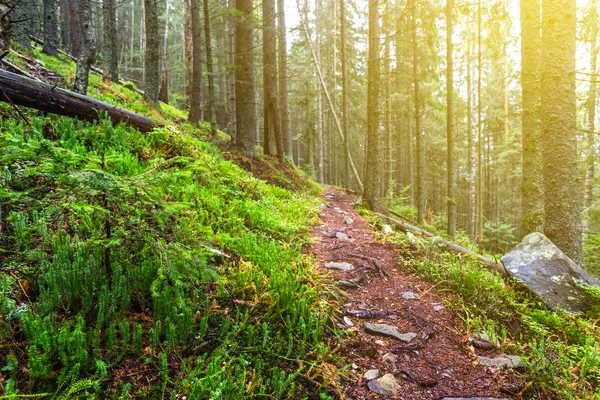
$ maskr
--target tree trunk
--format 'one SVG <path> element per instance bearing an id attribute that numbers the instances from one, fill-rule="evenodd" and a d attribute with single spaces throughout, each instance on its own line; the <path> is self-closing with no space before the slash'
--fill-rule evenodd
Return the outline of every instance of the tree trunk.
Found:
<path id="1" fill-rule="evenodd" d="M 598 47 L 597 41 L 598 39 L 598 0 L 592 0 L 590 14 L 590 40 L 591 44 L 590 55 L 590 72 L 592 75 L 590 82 L 587 112 L 588 131 L 586 134 L 587 146 L 586 165 L 586 175 L 584 197 L 584 207 L 586 211 L 584 215 L 583 226 L 583 231 L 584 239 L 590 235 L 591 231 L 591 225 L 589 219 L 589 211 L 592 206 L 593 200 L 593 188 L 595 180 L 595 128 L 597 89 L 597 69 Z"/>
<path id="2" fill-rule="evenodd" d="M 44 20 L 43 35 L 44 41 L 43 52 L 51 56 L 57 56 L 60 39 L 58 29 L 58 4 L 57 0 L 44 0 L 43 3 Z"/>
<path id="3" fill-rule="evenodd" d="M 453 239 L 456 235 L 456 216 L 457 208 L 455 194 L 456 188 L 454 159 L 454 142 L 453 131 L 454 107 L 453 100 L 454 84 L 453 45 L 452 41 L 453 29 L 453 23 L 452 16 L 454 4 L 454 0 L 446 0 L 446 21 L 447 29 L 446 36 L 447 58 L 447 153 L 447 227 L 448 235 Z"/>
<path id="4" fill-rule="evenodd" d="M 70 44 L 71 54 L 78 59 L 81 58 L 83 51 L 83 46 L 82 33 L 79 15 L 79 4 L 81 0 L 69 0 L 69 10 Z"/>
<path id="5" fill-rule="evenodd" d="M 284 142 L 285 151 L 285 155 L 289 158 L 293 160 L 292 143 L 292 131 L 289 113 L 288 98 L 288 81 L 287 76 L 288 72 L 287 59 L 287 40 L 286 35 L 287 33 L 285 15 L 285 0 L 278 0 L 278 31 L 279 67 L 279 105 L 282 137 Z"/>
<path id="6" fill-rule="evenodd" d="M 200 13 L 201 7 L 200 0 L 191 0 L 191 5 L 190 9 L 191 17 L 191 30 L 192 52 L 192 70 L 190 87 L 190 104 L 189 121 L 194 124 L 198 124 L 202 118 L 201 102 L 202 80 L 202 61 L 200 55 L 202 51 L 201 34 L 201 26 Z"/>
<path id="7" fill-rule="evenodd" d="M 541 0 L 521 0 L 521 55 L 522 70 L 521 77 L 523 110 L 522 121 L 523 170 L 522 183 L 522 219 L 520 233 L 521 238 L 532 232 L 542 232 L 544 223 L 543 184 L 543 166 L 541 150 L 542 133 L 540 109 L 541 105 L 540 63 L 542 58 L 541 47 Z"/>
<path id="8" fill-rule="evenodd" d="M 483 230 L 484 226 L 483 203 L 483 184 L 482 153 L 483 149 L 482 124 L 482 104 L 481 100 L 482 88 L 482 13 L 482 1 L 478 0 L 478 61 L 477 102 L 478 106 L 477 127 L 477 133 L 478 137 L 477 146 L 477 223 L 478 227 L 477 232 L 477 242 L 480 249 L 483 247 Z"/>
<path id="9" fill-rule="evenodd" d="M 322 85 L 317 82 L 317 138 L 318 170 L 318 180 L 322 185 L 324 182 L 324 151 L 323 128 Z M 322 70 L 321 55 L 321 42 L 320 35 L 321 15 L 320 17 L 321 0 L 315 0 L 315 39 L 316 61 L 319 69 Z"/>
<path id="10" fill-rule="evenodd" d="M 208 0 L 204 0 L 204 28 L 206 52 L 207 75 L 208 81 L 208 98 L 206 106 L 207 118 L 208 121 L 211 125 L 212 134 L 216 135 L 215 106 L 214 81 L 213 71 L 212 48 L 210 25 L 210 20 Z"/>
<path id="11" fill-rule="evenodd" d="M 91 0 L 79 0 L 79 21 L 81 21 L 81 27 L 84 43 L 83 54 L 79 58 L 77 63 L 76 74 L 74 85 L 74 91 L 86 95 L 88 86 L 89 72 L 96 54 L 96 46 L 92 24 L 92 19 Z"/>
<path id="12" fill-rule="evenodd" d="M 375 210 L 379 207 L 380 187 L 380 166 L 379 119 L 379 85 L 380 81 L 379 26 L 379 17 L 378 0 L 369 0 L 368 7 L 368 32 L 369 36 L 368 55 L 368 71 L 367 76 L 368 80 L 367 95 L 367 126 L 366 153 L 365 166 L 366 164 L 363 198 L 366 207 Z"/>
<path id="13" fill-rule="evenodd" d="M 229 71 L 227 77 L 227 97 L 229 105 L 229 121 L 227 130 L 233 141 L 236 142 L 237 131 L 236 126 L 236 104 L 235 81 L 235 72 Z M 228 21 L 228 70 L 231 70 L 235 63 L 235 25 L 230 21 Z M 234 9 L 234 0 L 229 0 L 229 9 Z"/>
<path id="14" fill-rule="evenodd" d="M 35 26 L 37 23 L 38 18 L 37 11 L 37 5 L 35 0 L 18 0 L 14 2 L 14 8 L 11 13 L 12 27 L 12 40 L 23 48 L 28 50 L 31 49 L 31 35 L 35 36 Z"/>
<path id="15" fill-rule="evenodd" d="M 236 118 L 237 132 L 237 145 L 244 148 L 249 157 L 255 157 L 256 135 L 255 97 L 254 90 L 253 35 L 254 26 L 253 15 L 253 0 L 236 0 L 236 8 L 241 15 L 237 22 L 235 36 L 235 67 Z"/>
<path id="16" fill-rule="evenodd" d="M 149 101 L 153 103 L 158 103 L 159 91 L 159 46 L 160 48 L 159 34 L 157 0 L 144 0 L 145 22 L 146 50 L 145 48 L 144 68 L 145 72 L 144 81 L 144 97 Z"/>
<path id="17" fill-rule="evenodd" d="M 275 14 L 275 0 L 263 0 L 263 56 L 264 112 L 264 127 L 265 153 L 275 155 L 272 151 L 271 139 L 274 140 L 276 155 L 283 160 L 284 151 L 278 107 L 277 88 L 276 41 Z"/>
<path id="18" fill-rule="evenodd" d="M 477 163 L 475 157 L 476 153 L 474 132 L 473 125 L 473 114 L 472 71 L 471 67 L 472 49 L 471 40 L 468 38 L 467 66 L 467 132 L 468 138 L 467 142 L 468 150 L 467 159 L 468 180 L 467 178 L 469 203 L 467 221 L 468 227 L 467 231 L 471 238 L 475 241 L 477 230 L 476 226 L 477 204 L 476 178 L 477 176 Z"/>
<path id="19" fill-rule="evenodd" d="M 104 70 L 108 77 L 114 82 L 118 82 L 119 78 L 119 59 L 117 27 L 117 7 L 116 0 L 103 0 L 102 6 L 103 8 L 104 33 L 103 38 L 104 42 L 102 47 L 104 54 Z"/>
<path id="20" fill-rule="evenodd" d="M 342 89 L 342 106 L 343 118 L 342 123 L 344 139 L 343 142 L 344 147 L 343 160 L 343 181 L 347 188 L 352 188 L 352 176 L 349 164 L 350 154 L 349 120 L 348 87 L 348 76 L 346 54 L 346 28 L 345 5 L 345 0 L 340 0 L 340 48 Z"/>
<path id="21" fill-rule="evenodd" d="M 166 1 L 165 22 L 165 27 L 163 41 L 163 46 L 161 58 L 161 79 L 159 97 L 160 101 L 166 104 L 170 103 L 169 102 L 169 81 L 168 58 L 167 59 L 168 51 L 169 25 L 170 5 L 169 0 Z"/>
<path id="22" fill-rule="evenodd" d="M 415 123 L 416 152 L 415 179 L 415 194 L 418 217 L 417 218 L 417 223 L 422 224 L 424 219 L 425 209 L 424 180 L 424 159 L 421 127 L 420 84 L 418 72 L 419 68 L 418 62 L 419 58 L 416 13 L 416 5 L 415 0 L 410 0 L 411 2 L 412 42 L 413 50 L 412 54 L 413 58 L 413 73 L 414 95 Z"/>
<path id="23" fill-rule="evenodd" d="M 544 232 L 548 238 L 578 265 L 583 265 L 583 256 L 580 215 L 581 209 L 577 148 L 575 60 L 576 50 L 576 0 L 544 0 L 542 14 L 542 51 L 543 57 L 541 90 L 542 94 L 543 160 L 545 219 Z"/>

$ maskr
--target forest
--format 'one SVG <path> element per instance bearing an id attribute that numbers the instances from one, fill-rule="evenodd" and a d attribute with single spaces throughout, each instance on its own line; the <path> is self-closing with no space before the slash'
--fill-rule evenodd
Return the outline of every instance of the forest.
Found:
<path id="1" fill-rule="evenodd" d="M 600 399 L 600 188 L 597 182 L 599 0 L 0 0 L 0 398 L 221 399 L 260 398 L 295 399 Z"/>

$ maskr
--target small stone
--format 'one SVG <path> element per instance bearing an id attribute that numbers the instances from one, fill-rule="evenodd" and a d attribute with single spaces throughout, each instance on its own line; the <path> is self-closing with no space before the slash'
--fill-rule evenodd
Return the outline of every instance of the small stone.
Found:
<path id="1" fill-rule="evenodd" d="M 436 305 L 433 307 L 434 311 L 440 311 L 444 309 L 445 307 L 442 305 Z"/>
<path id="2" fill-rule="evenodd" d="M 396 396 L 399 392 L 401 388 L 396 379 L 392 374 L 387 374 L 383 376 L 383 377 L 369 381 L 367 385 L 370 391 L 379 394 L 386 396 Z"/>
<path id="3" fill-rule="evenodd" d="M 472 397 L 466 398 L 462 397 L 458 398 L 452 397 L 453 398 L 447 397 L 445 397 L 441 400 L 509 400 L 505 398 L 501 398 L 483 397 Z"/>
<path id="4" fill-rule="evenodd" d="M 345 216 L 344 219 L 345 224 L 347 224 L 348 225 L 353 223 L 354 221 L 351 217 L 347 216 Z"/>
<path id="5" fill-rule="evenodd" d="M 329 269 L 333 269 L 345 271 L 350 271 L 354 269 L 354 267 L 351 263 L 345 262 L 326 262 L 325 264 L 325 268 Z"/>
<path id="6" fill-rule="evenodd" d="M 392 353 L 387 353 L 383 355 L 382 360 L 385 362 L 392 363 L 390 364 L 395 364 L 398 358 L 398 356 Z"/>
<path id="7" fill-rule="evenodd" d="M 355 363 L 353 363 L 352 366 L 353 369 L 357 369 L 360 367 Z"/>
<path id="8" fill-rule="evenodd" d="M 479 361 L 482 365 L 489 366 L 495 366 L 499 368 L 516 369 L 524 367 L 521 358 L 517 356 L 507 355 L 501 355 L 493 358 L 489 358 L 480 356 L 477 357 Z"/>
<path id="9" fill-rule="evenodd" d="M 328 207 L 327 206 L 326 204 L 320 204 L 320 209 L 324 209 Z"/>
<path id="10" fill-rule="evenodd" d="M 350 240 L 350 239 L 345 233 L 341 232 L 336 232 L 335 237 L 340 240 Z"/>
<path id="11" fill-rule="evenodd" d="M 344 316 L 343 319 L 346 324 L 347 325 L 351 327 L 353 326 L 353 324 L 351 320 L 346 316 Z"/>
<path id="12" fill-rule="evenodd" d="M 379 376 L 379 370 L 377 369 L 373 369 L 366 371 L 364 374 L 364 378 L 368 380 L 370 380 L 377 379 Z"/>
<path id="13" fill-rule="evenodd" d="M 420 295 L 416 294 L 412 292 L 403 292 L 401 294 L 404 299 L 411 299 L 418 300 L 420 299 Z"/>
<path id="14" fill-rule="evenodd" d="M 405 342 L 409 342 L 413 340 L 418 334 L 410 332 L 408 333 L 400 333 L 397 327 L 385 324 L 376 324 L 364 323 L 363 326 L 365 330 L 369 333 L 379 334 L 385 336 L 391 337 Z"/>
<path id="15" fill-rule="evenodd" d="M 383 233 L 386 234 L 391 234 L 393 233 L 393 229 L 388 225 L 384 225 L 383 229 Z"/>
<path id="16" fill-rule="evenodd" d="M 384 341 L 380 340 L 376 340 L 375 343 L 376 344 L 380 346 L 383 346 L 385 344 Z"/>

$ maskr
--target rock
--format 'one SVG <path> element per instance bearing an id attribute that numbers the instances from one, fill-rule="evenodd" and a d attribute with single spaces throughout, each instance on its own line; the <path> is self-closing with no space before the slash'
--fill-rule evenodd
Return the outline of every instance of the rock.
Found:
<path id="1" fill-rule="evenodd" d="M 523 241 L 503 257 L 502 261 L 509 275 L 515 278 L 525 285 L 548 306 L 553 309 L 559 307 L 576 312 L 588 310 L 587 295 L 577 284 L 582 284 L 600 287 L 600 281 L 592 276 L 572 261 L 545 236 L 541 233 L 535 232 L 526 236 Z"/>
<path id="2" fill-rule="evenodd" d="M 360 367 L 355 363 L 353 363 L 352 366 L 353 369 L 357 369 Z"/>
<path id="3" fill-rule="evenodd" d="M 354 221 L 351 217 L 347 216 L 345 216 L 344 219 L 345 224 L 347 224 L 348 225 L 353 223 Z"/>
<path id="4" fill-rule="evenodd" d="M 418 334 L 410 332 L 404 334 L 400 332 L 397 327 L 385 324 L 376 324 L 364 323 L 363 326 L 365 330 L 369 333 L 377 334 L 394 338 L 405 342 L 409 342 L 413 340 Z"/>
<path id="5" fill-rule="evenodd" d="M 319 205 L 320 209 L 324 209 L 327 208 L 327 205 L 322 203 L 322 204 Z"/>
<path id="6" fill-rule="evenodd" d="M 382 360 L 385 362 L 392 363 L 390 364 L 395 364 L 398 358 L 398 356 L 392 353 L 387 353 L 383 355 Z"/>
<path id="7" fill-rule="evenodd" d="M 386 234 L 392 234 L 394 232 L 390 225 L 384 225 L 383 229 L 383 233 Z"/>
<path id="8" fill-rule="evenodd" d="M 442 305 L 436 305 L 433 307 L 434 311 L 440 311 L 444 309 L 445 307 Z"/>
<path id="9" fill-rule="evenodd" d="M 363 375 L 365 379 L 370 380 L 377 379 L 379 376 L 379 370 L 377 369 L 373 369 L 366 371 Z"/>
<path id="10" fill-rule="evenodd" d="M 505 398 L 479 397 L 472 397 L 466 398 L 462 397 L 458 398 L 452 397 L 453 398 L 447 397 L 442 398 L 442 400 L 510 400 Z"/>
<path id="11" fill-rule="evenodd" d="M 420 295 L 416 294 L 412 292 L 403 292 L 401 294 L 404 299 L 411 299 L 418 300 L 420 299 Z"/>
<path id="12" fill-rule="evenodd" d="M 354 269 L 354 267 L 351 263 L 345 262 L 327 262 L 323 265 L 328 269 L 333 269 L 345 271 L 350 271 Z"/>
<path id="13" fill-rule="evenodd" d="M 384 341 L 380 340 L 376 340 L 375 343 L 376 344 L 380 346 L 382 346 L 386 343 Z"/>
<path id="14" fill-rule="evenodd" d="M 508 355 L 501 355 L 493 358 L 489 358 L 480 356 L 477 357 L 479 361 L 482 365 L 491 366 L 495 366 L 499 368 L 513 369 L 520 368 L 524 367 L 520 357 L 516 356 Z"/>
<path id="15" fill-rule="evenodd" d="M 335 237 L 340 240 L 350 240 L 350 239 L 345 233 L 341 232 L 336 232 Z"/>
<path id="16" fill-rule="evenodd" d="M 401 387 L 400 386 L 395 378 L 392 374 L 387 374 L 380 378 L 372 380 L 367 383 L 369 390 L 375 393 L 380 394 L 386 396 L 396 396 L 399 392 Z"/>
<path id="17" fill-rule="evenodd" d="M 347 325 L 351 327 L 353 326 L 353 324 L 351 320 L 346 316 L 344 316 L 343 319 L 346 324 Z"/>

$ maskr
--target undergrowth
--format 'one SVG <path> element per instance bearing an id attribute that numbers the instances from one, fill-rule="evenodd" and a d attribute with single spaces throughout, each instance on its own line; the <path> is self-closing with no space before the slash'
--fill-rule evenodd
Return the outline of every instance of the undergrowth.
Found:
<path id="1" fill-rule="evenodd" d="M 398 245 L 402 263 L 423 278 L 436 284 L 436 288 L 445 296 L 448 305 L 459 312 L 465 324 L 465 332 L 485 331 L 492 340 L 499 343 L 501 351 L 522 356 L 526 366 L 526 379 L 521 396 L 532 399 L 600 399 L 600 354 L 599 350 L 600 328 L 596 325 L 600 315 L 598 307 L 593 307 L 587 315 L 575 314 L 565 311 L 553 311 L 548 309 L 527 290 L 514 281 L 505 284 L 500 275 L 487 269 L 473 258 L 443 251 L 434 243 L 426 239 L 408 238 L 403 232 L 380 238 L 392 241 Z M 372 224 L 381 225 L 380 219 L 363 209 L 362 214 Z M 600 292 L 592 291 L 591 295 L 600 302 Z"/>
<path id="2" fill-rule="evenodd" d="M 330 316 L 330 300 L 313 266 L 313 261 L 300 253 L 308 238 L 307 228 L 318 218 L 318 202 L 314 190 L 297 193 L 267 184 L 221 156 L 219 149 L 204 141 L 210 131 L 177 124 L 179 112 L 168 109 L 155 110 L 131 90 L 104 82 L 92 75 L 93 95 L 170 123 L 147 134 L 104 120 L 93 124 L 62 117 L 45 117 L 33 112 L 24 114 L 28 122 L 8 117 L 0 117 L 0 390 L 0 398 L 35 397 L 46 398 L 207 398 L 297 398 L 318 396 L 319 387 L 334 384 L 335 370 L 328 362 L 331 353 L 324 339 Z M 74 67 L 41 55 L 47 68 L 55 68 L 69 80 Z M 13 111 L 8 107 L 2 107 L 4 116 Z"/>

